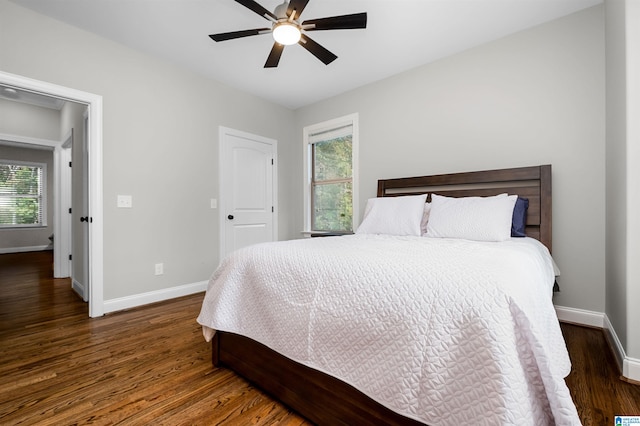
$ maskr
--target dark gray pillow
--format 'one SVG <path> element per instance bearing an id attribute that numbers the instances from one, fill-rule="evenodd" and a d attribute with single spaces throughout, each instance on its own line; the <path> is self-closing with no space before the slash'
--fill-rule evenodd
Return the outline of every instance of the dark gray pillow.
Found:
<path id="1" fill-rule="evenodd" d="M 513 212 L 511 234 L 512 237 L 526 237 L 525 232 L 527 213 L 528 208 L 529 204 L 529 200 L 525 198 L 518 197 L 515 204 Z"/>

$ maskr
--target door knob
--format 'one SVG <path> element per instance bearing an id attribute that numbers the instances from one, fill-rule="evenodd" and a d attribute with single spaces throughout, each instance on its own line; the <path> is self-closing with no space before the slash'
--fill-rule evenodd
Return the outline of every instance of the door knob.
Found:
<path id="1" fill-rule="evenodd" d="M 89 220 L 89 218 L 87 217 L 80 217 L 80 221 L 83 222 L 88 222 Z"/>
<path id="2" fill-rule="evenodd" d="M 228 217 L 226 217 L 230 220 L 233 220 L 234 218 L 234 216 L 232 215 L 228 215 Z"/>

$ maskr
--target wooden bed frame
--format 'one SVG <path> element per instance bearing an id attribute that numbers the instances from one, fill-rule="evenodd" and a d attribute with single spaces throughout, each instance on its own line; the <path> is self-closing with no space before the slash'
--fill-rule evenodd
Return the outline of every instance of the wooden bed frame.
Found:
<path id="1" fill-rule="evenodd" d="M 274 397 L 316 424 L 345 425 L 367 424 L 406 425 L 417 425 L 421 423 L 397 414 L 369 398 L 351 386 L 337 379 L 297 363 L 248 338 L 227 332 L 216 332 L 212 340 L 212 360 L 214 365 L 228 367 Z M 526 234 L 541 241 L 551 250 L 552 237 L 551 218 L 551 165 L 529 167 L 382 180 L 378 180 L 378 196 L 394 196 L 433 192 L 449 196 L 488 196 L 503 193 L 515 194 L 529 199 Z"/>

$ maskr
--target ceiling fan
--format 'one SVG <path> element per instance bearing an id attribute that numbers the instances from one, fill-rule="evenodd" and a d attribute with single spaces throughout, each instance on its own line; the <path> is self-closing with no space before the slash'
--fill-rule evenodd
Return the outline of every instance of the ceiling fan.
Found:
<path id="1" fill-rule="evenodd" d="M 326 65 L 334 61 L 337 56 L 307 36 L 305 32 L 322 30 L 345 29 L 357 29 L 366 28 L 367 18 L 367 12 L 307 20 L 300 23 L 299 18 L 307 4 L 309 0 L 286 0 L 275 8 L 273 13 L 268 10 L 253 0 L 234 0 L 271 22 L 271 28 L 261 28 L 229 32 L 209 35 L 209 37 L 217 42 L 257 35 L 271 33 L 275 41 L 264 67 L 269 68 L 277 67 L 285 46 L 297 43 L 310 52 Z"/>

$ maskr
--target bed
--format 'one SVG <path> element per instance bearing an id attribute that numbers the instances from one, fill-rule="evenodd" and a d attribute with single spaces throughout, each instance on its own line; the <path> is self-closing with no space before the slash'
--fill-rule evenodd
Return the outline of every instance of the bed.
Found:
<path id="1" fill-rule="evenodd" d="M 525 238 L 510 238 L 499 243 L 470 241 L 463 238 L 382 235 L 368 233 L 263 244 L 240 250 L 224 260 L 212 277 L 198 320 L 207 340 L 211 340 L 213 365 L 229 367 L 316 424 L 379 424 L 400 425 L 423 424 L 580 424 L 564 379 L 570 370 L 570 362 L 551 300 L 554 272 L 551 257 L 551 165 L 382 180 L 378 181 L 378 198 L 398 197 L 393 202 L 415 201 L 416 194 L 428 194 L 421 202 L 429 201 L 435 215 L 436 203 L 457 203 L 481 197 L 504 203 L 499 194 L 514 194 L 527 200 Z M 440 230 L 433 215 L 433 229 L 433 236 Z M 374 215 L 368 209 L 362 225 Z M 371 205 L 384 203 L 376 198 Z"/>

